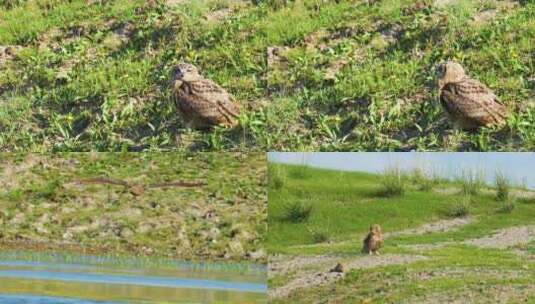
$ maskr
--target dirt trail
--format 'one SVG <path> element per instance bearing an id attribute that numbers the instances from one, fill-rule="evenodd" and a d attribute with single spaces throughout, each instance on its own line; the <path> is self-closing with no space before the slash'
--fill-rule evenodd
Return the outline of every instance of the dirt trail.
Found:
<path id="1" fill-rule="evenodd" d="M 270 299 L 285 297 L 297 289 L 308 288 L 319 285 L 331 283 L 344 277 L 346 271 L 353 269 L 366 269 L 391 265 L 405 264 L 427 259 L 425 256 L 410 255 L 388 254 L 381 256 L 363 256 L 352 259 L 345 263 L 343 263 L 345 272 L 341 273 L 328 271 L 331 267 L 335 266 L 333 263 L 323 270 L 298 277 L 282 287 L 271 289 L 267 292 Z M 314 257 L 311 262 L 318 260 L 318 257 Z M 337 258 L 327 257 L 329 259 L 333 258 L 334 261 Z"/>
<path id="2" fill-rule="evenodd" d="M 417 228 L 410 229 L 389 233 L 384 234 L 385 238 L 398 236 L 405 235 L 418 235 L 437 232 L 443 232 L 450 231 L 471 223 L 474 218 L 466 217 L 464 218 L 457 218 L 444 220 L 440 220 L 435 222 L 425 224 Z"/>
<path id="3" fill-rule="evenodd" d="M 490 248 L 505 249 L 517 245 L 526 244 L 534 240 L 535 240 L 535 225 L 531 226 L 523 226 L 511 227 L 499 230 L 493 235 L 471 240 L 466 241 L 463 243 L 467 244 L 485 248 Z"/>
<path id="4" fill-rule="evenodd" d="M 335 256 L 320 255 L 316 256 L 301 256 L 293 258 L 289 256 L 285 255 L 279 255 L 274 258 L 270 257 L 268 271 L 268 279 L 277 275 L 282 275 L 296 270 L 302 273 L 310 266 L 315 267 L 313 268 L 321 267 L 335 263 L 340 258 Z"/>

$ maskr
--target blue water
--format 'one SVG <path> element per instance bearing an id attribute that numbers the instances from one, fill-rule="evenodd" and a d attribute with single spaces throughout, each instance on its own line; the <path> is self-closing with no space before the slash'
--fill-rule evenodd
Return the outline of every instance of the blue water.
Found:
<path id="1" fill-rule="evenodd" d="M 19 295 L 4 295 L 0 294 L 0 303 L 5 304 L 116 304 L 119 302 L 89 301 L 91 300 L 76 299 L 53 297 L 40 296 L 26 295 L 23 294 Z"/>
<path id="2" fill-rule="evenodd" d="M 265 293 L 268 287 L 264 284 L 210 280 L 179 278 L 128 275 L 83 273 L 79 272 L 65 272 L 37 270 L 1 270 L 0 277 L 46 280 L 99 283 L 112 284 L 134 285 L 153 286 L 166 287 L 189 288 L 235 291 L 242 292 L 250 292 Z"/>
<path id="3" fill-rule="evenodd" d="M 230 272 L 225 276 L 223 272 L 213 275 L 208 271 L 199 270 L 167 269 L 119 266 L 121 267 L 87 265 L 82 263 L 74 264 L 55 262 L 46 262 L 15 260 L 0 260 L 0 303 L 15 304 L 21 303 L 40 304 L 53 304 L 144 303 L 195 303 L 246 304 L 257 303 L 262 304 L 267 303 L 267 287 L 265 275 L 254 275 L 238 272 Z"/>

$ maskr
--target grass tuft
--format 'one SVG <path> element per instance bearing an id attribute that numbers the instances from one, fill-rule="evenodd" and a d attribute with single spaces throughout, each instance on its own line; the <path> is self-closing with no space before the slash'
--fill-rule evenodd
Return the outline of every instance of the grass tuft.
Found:
<path id="1" fill-rule="evenodd" d="M 280 189 L 284 186 L 286 179 L 286 173 L 283 167 L 279 165 L 273 164 L 269 164 L 268 171 L 268 178 L 269 186 L 274 189 Z"/>
<path id="2" fill-rule="evenodd" d="M 476 170 L 463 170 L 460 180 L 462 189 L 462 194 L 466 196 L 472 196 L 480 194 L 481 189 L 484 185 L 484 176 L 482 171 Z"/>
<path id="3" fill-rule="evenodd" d="M 466 198 L 459 202 L 451 206 L 451 207 L 447 212 L 450 217 L 464 217 L 470 214 L 471 210 L 471 205 L 470 198 Z"/>
<path id="4" fill-rule="evenodd" d="M 514 210 L 516 206 L 516 202 L 514 200 L 510 200 L 505 202 L 500 207 L 498 210 L 498 213 L 510 213 Z"/>
<path id="5" fill-rule="evenodd" d="M 501 172 L 496 172 L 495 182 L 496 186 L 496 199 L 499 201 L 507 201 L 508 197 L 509 197 L 510 183 L 509 179 Z"/>
<path id="6" fill-rule="evenodd" d="M 295 223 L 303 222 L 308 220 L 311 214 L 313 209 L 312 205 L 303 201 L 295 201 L 285 204 L 284 207 L 283 218 L 288 221 Z"/>
<path id="7" fill-rule="evenodd" d="M 382 189 L 381 194 L 388 197 L 395 196 L 403 195 L 405 191 L 405 187 L 406 187 L 403 174 L 401 170 L 398 166 L 392 166 L 385 169 L 381 177 L 381 181 Z"/>

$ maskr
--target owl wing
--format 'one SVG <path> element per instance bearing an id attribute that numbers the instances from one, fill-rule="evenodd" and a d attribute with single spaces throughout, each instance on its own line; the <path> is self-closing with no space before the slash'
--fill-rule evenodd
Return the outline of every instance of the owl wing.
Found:
<path id="1" fill-rule="evenodd" d="M 448 113 L 455 117 L 459 117 L 471 120 L 480 125 L 500 124 L 505 121 L 506 113 L 506 109 L 499 101 L 495 94 L 484 85 L 477 80 L 466 78 L 459 82 L 446 84 L 441 91 L 440 100 L 443 106 Z"/>
<path id="2" fill-rule="evenodd" d="M 363 246 L 362 251 L 364 251 L 369 250 L 370 246 L 370 243 L 372 239 L 371 233 L 370 235 L 369 233 L 363 241 Z"/>
<path id="3" fill-rule="evenodd" d="M 180 105 L 182 111 L 186 113 L 195 113 L 203 119 L 212 124 L 235 125 L 240 110 L 238 105 L 226 91 L 218 85 L 211 81 L 206 79 L 202 79 L 204 80 L 188 83 L 188 92 L 182 92 L 181 97 L 187 102 L 181 102 Z"/>

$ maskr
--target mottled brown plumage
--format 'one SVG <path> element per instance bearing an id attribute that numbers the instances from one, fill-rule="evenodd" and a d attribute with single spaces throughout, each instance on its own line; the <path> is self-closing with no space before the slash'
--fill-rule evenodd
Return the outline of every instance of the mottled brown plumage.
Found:
<path id="1" fill-rule="evenodd" d="M 465 73 L 463 67 L 458 63 L 449 61 L 439 66 L 437 70 L 440 102 L 455 127 L 466 130 L 473 130 L 479 127 L 500 126 L 504 124 L 506 120 L 506 108 L 501 104 L 496 95 L 488 88 L 477 80 L 469 78 Z"/>
<path id="2" fill-rule="evenodd" d="M 237 119 L 240 111 L 239 106 L 228 92 L 212 81 L 202 77 L 193 65 L 183 63 L 175 66 L 172 70 L 171 96 L 186 127 L 197 129 L 206 129 L 216 125 L 231 127 L 237 126 Z"/>
<path id="3" fill-rule="evenodd" d="M 363 246 L 362 251 L 363 253 L 367 253 L 371 255 L 373 253 L 379 255 L 379 254 L 378 250 L 382 247 L 383 243 L 383 237 L 380 226 L 378 224 L 374 224 L 370 226 L 370 231 L 366 237 L 363 242 Z"/>

